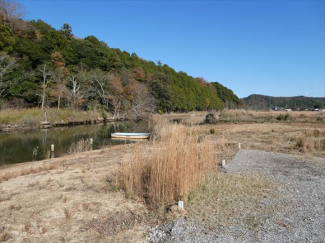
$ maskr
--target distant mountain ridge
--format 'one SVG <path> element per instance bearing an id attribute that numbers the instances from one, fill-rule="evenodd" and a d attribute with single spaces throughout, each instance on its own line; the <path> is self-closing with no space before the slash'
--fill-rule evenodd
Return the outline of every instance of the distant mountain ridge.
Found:
<path id="1" fill-rule="evenodd" d="M 325 97 L 307 97 L 303 96 L 283 97 L 277 97 L 261 95 L 254 94 L 242 99 L 246 104 L 248 109 L 257 110 L 265 110 L 274 109 L 274 107 L 280 107 L 285 109 L 300 110 L 304 110 L 306 109 L 310 110 L 315 109 L 320 109 L 325 107 Z"/>

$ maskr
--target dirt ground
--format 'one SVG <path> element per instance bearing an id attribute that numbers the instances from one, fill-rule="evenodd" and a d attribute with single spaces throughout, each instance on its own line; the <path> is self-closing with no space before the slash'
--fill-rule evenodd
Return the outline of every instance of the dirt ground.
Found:
<path id="1" fill-rule="evenodd" d="M 100 241 L 111 242 L 144 242 L 146 229 L 142 222 L 142 216 L 146 209 L 142 202 L 126 199 L 123 193 L 111 191 L 108 183 L 110 179 L 109 176 L 126 157 L 125 155 L 131 150 L 131 144 L 110 148 L 77 154 L 51 160 L 23 164 L 2 170 L 0 173 L 11 172 L 50 163 L 56 163 L 60 165 L 55 169 L 18 177 L 0 183 L 0 241 L 15 242 L 96 242 Z"/>

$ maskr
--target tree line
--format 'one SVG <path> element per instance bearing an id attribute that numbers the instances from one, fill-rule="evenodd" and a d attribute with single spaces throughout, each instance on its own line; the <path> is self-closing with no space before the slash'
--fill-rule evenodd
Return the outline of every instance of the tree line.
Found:
<path id="1" fill-rule="evenodd" d="M 75 109 L 104 109 L 111 112 L 116 119 L 130 114 L 140 118 L 142 113 L 155 111 L 166 112 L 183 112 L 195 110 L 203 110 L 220 109 L 226 106 L 240 106 L 238 97 L 223 86 L 209 83 L 202 78 L 195 78 L 188 75 L 184 72 L 177 72 L 167 65 L 160 62 L 147 61 L 132 53 L 109 47 L 105 42 L 98 40 L 94 35 L 81 38 L 74 36 L 71 25 L 65 23 L 58 31 L 42 20 L 23 21 L 23 7 L 19 3 L 7 0 L 0 0 L 0 104 L 2 108 L 11 107 L 55 107 L 59 108 L 71 107 Z"/>

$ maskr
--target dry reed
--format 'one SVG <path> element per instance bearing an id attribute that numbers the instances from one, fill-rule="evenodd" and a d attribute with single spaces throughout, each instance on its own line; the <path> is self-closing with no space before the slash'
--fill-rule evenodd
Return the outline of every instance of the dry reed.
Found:
<path id="1" fill-rule="evenodd" d="M 283 111 L 261 111 L 239 110 L 224 110 L 220 113 L 220 117 L 219 121 L 228 122 L 276 122 L 280 121 L 293 122 L 291 121 L 298 122 L 323 122 L 325 119 L 325 112 L 301 111 L 289 111 L 291 112 Z"/>
<path id="2" fill-rule="evenodd" d="M 128 195 L 137 195 L 143 198 L 150 205 L 160 205 L 173 203 L 175 200 L 186 199 L 187 194 L 201 183 L 205 178 L 210 170 L 216 166 L 214 159 L 214 152 L 211 144 L 200 137 L 197 129 L 178 124 L 173 124 L 162 121 L 156 121 L 153 131 L 155 136 L 153 143 L 147 147 L 140 145 L 135 146 L 131 158 L 128 162 L 121 165 L 120 173 L 118 175 L 118 181 Z"/>
<path id="3" fill-rule="evenodd" d="M 72 215 L 70 210 L 66 208 L 64 208 L 64 212 L 66 220 L 71 220 L 72 219 Z"/>
<path id="4" fill-rule="evenodd" d="M 75 143 L 72 143 L 69 149 L 69 152 L 70 154 L 75 153 L 83 152 L 92 150 L 92 145 L 90 141 L 90 139 L 85 139 L 87 140 L 82 139 Z"/>
<path id="5" fill-rule="evenodd" d="M 321 129 L 308 129 L 310 130 L 305 130 L 305 132 L 304 136 L 301 136 L 297 138 L 295 138 L 296 142 L 296 146 L 299 150 L 300 151 L 305 153 L 309 151 L 325 151 L 325 130 Z"/>

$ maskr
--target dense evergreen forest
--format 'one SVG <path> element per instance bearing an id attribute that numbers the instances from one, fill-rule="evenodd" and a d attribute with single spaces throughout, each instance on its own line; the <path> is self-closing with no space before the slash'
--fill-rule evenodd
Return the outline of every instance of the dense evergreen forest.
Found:
<path id="1" fill-rule="evenodd" d="M 276 107 L 286 109 L 299 110 L 303 110 L 307 109 L 310 110 L 317 109 L 321 109 L 325 107 L 325 98 L 309 97 L 300 96 L 292 97 L 276 97 L 260 95 L 251 95 L 243 99 L 246 103 L 249 109 L 258 110 L 266 110 L 273 109 Z"/>
<path id="2" fill-rule="evenodd" d="M 112 113 L 115 118 L 127 115 L 140 116 L 144 112 L 152 111 L 165 112 L 183 112 L 195 110 L 203 110 L 220 109 L 224 107 L 235 108 L 243 104 L 233 92 L 218 83 L 210 83 L 201 78 L 195 78 L 188 75 L 184 72 L 177 72 L 172 68 L 160 62 L 147 61 L 137 56 L 137 54 L 110 47 L 105 43 L 92 36 L 81 38 L 74 36 L 72 27 L 66 23 L 58 31 L 42 20 L 23 21 L 23 6 L 16 2 L 5 0 L 0 0 L 0 108 L 13 108 L 38 107 L 43 109 L 47 107 L 58 107 L 56 108 L 72 107 L 76 109 L 104 109 Z"/>

